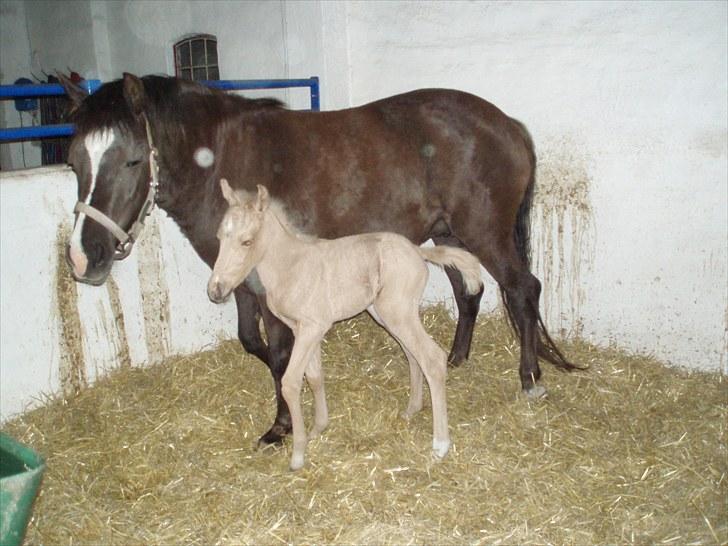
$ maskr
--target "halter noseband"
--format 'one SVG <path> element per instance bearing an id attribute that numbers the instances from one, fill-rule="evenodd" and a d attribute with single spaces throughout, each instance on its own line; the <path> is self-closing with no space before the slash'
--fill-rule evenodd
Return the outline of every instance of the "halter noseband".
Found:
<path id="1" fill-rule="evenodd" d="M 84 202 L 78 201 L 74 208 L 74 214 L 84 213 L 110 231 L 119 242 L 115 249 L 114 260 L 122 260 L 129 255 L 135 242 L 143 229 L 145 219 L 151 212 L 154 206 L 156 193 L 159 183 L 158 179 L 159 167 L 157 160 L 158 152 L 153 143 L 150 125 L 146 116 L 144 116 L 147 138 L 150 151 L 149 157 L 150 173 L 149 189 L 136 219 L 128 231 L 124 231 L 121 227 L 104 213 Z"/>

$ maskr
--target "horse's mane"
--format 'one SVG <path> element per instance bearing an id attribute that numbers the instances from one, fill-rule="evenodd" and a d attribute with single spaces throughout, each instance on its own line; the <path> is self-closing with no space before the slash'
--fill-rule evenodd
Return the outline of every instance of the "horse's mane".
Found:
<path id="1" fill-rule="evenodd" d="M 150 75 L 141 78 L 149 105 L 148 115 L 156 115 L 163 119 L 167 116 L 180 114 L 180 102 L 190 100 L 201 99 L 200 104 L 205 103 L 208 110 L 211 104 L 217 104 L 220 109 L 237 111 L 257 109 L 278 108 L 285 107 L 281 101 L 271 98 L 250 99 L 216 90 L 198 83 L 168 76 Z M 124 97 L 122 78 L 102 85 L 95 93 L 88 96 L 80 105 L 69 112 L 68 119 L 75 124 L 78 131 L 85 132 L 118 126 L 123 129 L 131 127 L 135 124 L 135 119 Z"/>

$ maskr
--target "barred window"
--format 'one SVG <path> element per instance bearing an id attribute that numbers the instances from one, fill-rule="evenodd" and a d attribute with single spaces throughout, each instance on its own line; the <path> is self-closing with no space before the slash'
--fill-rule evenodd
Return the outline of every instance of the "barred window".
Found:
<path id="1" fill-rule="evenodd" d="M 174 44 L 175 72 L 176 76 L 185 79 L 198 81 L 203 80 L 220 80 L 219 73 L 217 47 L 217 40 L 215 36 L 207 34 L 197 34 L 183 39 Z"/>

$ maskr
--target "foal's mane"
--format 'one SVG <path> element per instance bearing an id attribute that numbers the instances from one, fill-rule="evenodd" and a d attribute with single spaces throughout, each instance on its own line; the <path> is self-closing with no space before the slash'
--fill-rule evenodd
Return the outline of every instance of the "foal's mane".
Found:
<path id="1" fill-rule="evenodd" d="M 268 209 L 264 212 L 271 214 L 288 234 L 302 241 L 312 242 L 318 239 L 316 237 L 305 233 L 292 222 L 284 204 L 280 200 L 270 197 Z M 235 193 L 245 202 L 239 206 L 252 206 L 257 198 L 257 193 L 245 190 L 235 190 Z"/>
<path id="2" fill-rule="evenodd" d="M 208 114 L 222 116 L 233 112 L 257 109 L 281 108 L 285 105 L 277 99 L 269 98 L 251 99 L 210 88 L 199 83 L 168 76 L 149 75 L 141 78 L 147 100 L 146 114 L 151 118 L 156 117 L 162 122 L 180 119 L 180 113 L 200 108 Z M 90 95 L 77 107 L 72 109 L 66 117 L 76 125 L 76 130 L 82 133 L 116 126 L 126 131 L 137 122 L 124 97 L 123 80 L 119 79 L 102 85 L 96 92 Z M 182 101 L 187 103 L 184 108 L 179 107 Z"/>

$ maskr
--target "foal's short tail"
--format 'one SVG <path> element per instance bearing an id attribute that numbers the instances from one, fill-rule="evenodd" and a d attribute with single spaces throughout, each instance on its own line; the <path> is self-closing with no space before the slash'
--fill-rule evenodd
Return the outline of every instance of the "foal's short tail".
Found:
<path id="1" fill-rule="evenodd" d="M 447 246 L 434 246 L 436 247 L 418 248 L 422 257 L 427 261 L 437 265 L 453 267 L 461 272 L 464 281 L 466 293 L 469 295 L 477 294 L 483 287 L 483 282 L 481 276 L 479 260 L 472 254 L 464 250 L 455 247 Z"/>

